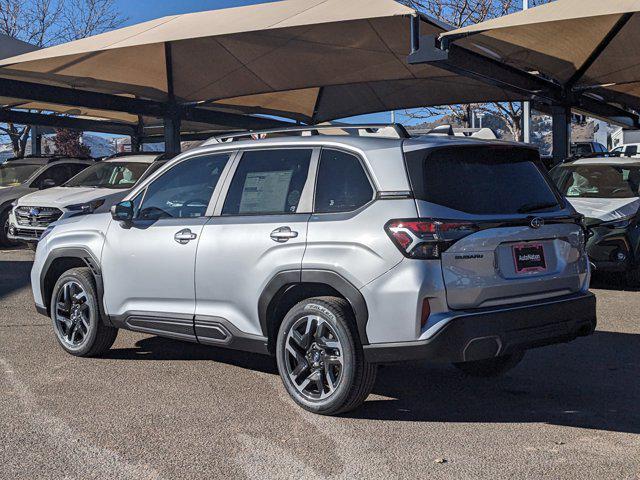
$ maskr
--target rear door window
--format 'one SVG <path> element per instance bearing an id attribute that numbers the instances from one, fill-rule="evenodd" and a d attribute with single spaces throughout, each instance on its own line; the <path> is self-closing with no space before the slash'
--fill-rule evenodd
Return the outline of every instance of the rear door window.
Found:
<path id="1" fill-rule="evenodd" d="M 317 177 L 315 197 L 315 213 L 322 213 L 346 212 L 355 210 L 369 202 L 373 197 L 373 190 L 358 156 L 337 150 L 323 149 L 321 154 Z"/>
<path id="2" fill-rule="evenodd" d="M 313 149 L 275 149 L 272 150 L 247 151 L 243 153 L 230 186 L 222 211 L 224 215 L 292 214 L 296 212 L 307 178 Z"/>
<path id="3" fill-rule="evenodd" d="M 516 214 L 553 211 L 561 208 L 557 192 L 541 171 L 539 157 L 535 151 L 514 147 L 457 147 L 434 150 L 422 150 L 406 153 L 407 168 L 416 199 L 426 201 L 466 213 L 487 215 L 494 214 Z"/>

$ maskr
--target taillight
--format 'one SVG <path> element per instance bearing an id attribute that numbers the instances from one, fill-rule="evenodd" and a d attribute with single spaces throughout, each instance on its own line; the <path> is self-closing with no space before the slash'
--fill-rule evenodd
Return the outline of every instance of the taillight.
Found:
<path id="1" fill-rule="evenodd" d="M 407 220 L 391 220 L 385 226 L 385 230 L 391 239 L 406 257 L 420 259 L 439 259 L 442 252 L 446 251 L 456 241 L 479 230 L 478 225 L 470 222 L 463 222 L 427 219 L 409 219 Z"/>

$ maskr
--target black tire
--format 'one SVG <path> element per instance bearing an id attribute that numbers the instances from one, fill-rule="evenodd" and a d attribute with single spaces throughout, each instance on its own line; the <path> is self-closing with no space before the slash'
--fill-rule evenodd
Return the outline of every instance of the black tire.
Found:
<path id="1" fill-rule="evenodd" d="M 453 365 L 467 375 L 477 377 L 496 377 L 504 374 L 515 367 L 524 357 L 524 351 L 519 351 L 513 353 L 488 359 L 475 361 L 455 363 Z"/>
<path id="2" fill-rule="evenodd" d="M 93 275 L 89 268 L 83 267 L 69 270 L 63 273 L 57 281 L 53 289 L 51 297 L 50 310 L 56 338 L 63 349 L 73 355 L 83 357 L 93 357 L 102 355 L 109 350 L 115 341 L 119 329 L 105 325 L 100 315 L 98 307 L 99 296 L 98 296 Z M 63 290 L 66 285 L 77 285 L 84 293 L 85 300 L 70 306 L 70 310 L 76 305 L 80 305 L 87 312 L 88 326 L 85 334 L 82 329 L 83 339 L 76 345 L 72 345 L 73 341 L 63 332 L 63 328 L 68 332 L 77 325 L 70 326 L 57 320 L 57 314 L 62 312 L 61 318 L 66 315 L 65 308 L 59 311 L 58 299 L 65 296 Z M 64 304 L 63 300 L 60 305 Z"/>
<path id="3" fill-rule="evenodd" d="M 348 303 L 344 299 L 335 297 L 315 297 L 303 301 L 294 306 L 286 315 L 279 329 L 276 345 L 276 358 L 279 372 L 286 390 L 297 404 L 311 412 L 324 415 L 335 415 L 348 412 L 360 406 L 365 400 L 374 386 L 378 366 L 365 361 L 354 318 Z M 307 370 L 303 370 L 301 377 L 309 373 L 308 378 L 318 372 L 323 372 L 322 393 L 316 382 L 316 390 L 319 396 L 328 395 L 324 398 L 310 398 L 308 394 L 301 392 L 289 375 L 294 356 L 287 348 L 287 341 L 291 342 L 290 332 L 299 324 L 304 328 L 303 322 L 311 322 L 311 327 L 308 343 L 312 342 L 305 355 Z M 317 350 L 312 349 L 336 343 L 339 347 L 325 349 L 319 362 L 324 366 L 315 367 L 310 359 Z M 332 376 L 335 381 L 331 390 L 328 385 L 327 368 L 334 368 Z M 335 362 L 333 367 L 329 367 L 329 359 L 340 360 L 340 367 Z M 319 329 L 325 332 L 326 338 L 320 338 Z M 324 394 L 325 385 L 330 392 Z M 315 317 L 320 320 L 308 320 Z M 328 360 L 325 365 L 322 360 Z"/>
<path id="4" fill-rule="evenodd" d="M 12 240 L 7 237 L 10 208 L 5 208 L 0 214 L 0 247 L 14 247 L 18 245 L 18 242 Z"/>

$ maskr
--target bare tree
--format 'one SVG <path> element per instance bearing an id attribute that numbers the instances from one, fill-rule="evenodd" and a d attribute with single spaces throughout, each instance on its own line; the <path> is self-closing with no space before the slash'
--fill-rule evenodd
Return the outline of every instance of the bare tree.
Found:
<path id="1" fill-rule="evenodd" d="M 121 25 L 126 19 L 117 9 L 113 0 L 0 0 L 0 33 L 16 38 L 40 47 L 46 47 L 66 41 L 71 41 L 107 31 Z M 0 132 L 8 136 L 12 144 L 14 156 L 23 157 L 31 129 L 27 126 L 18 126 L 12 123 L 0 126 Z"/>
<path id="2" fill-rule="evenodd" d="M 455 28 L 477 23 L 493 18 L 513 13 L 521 8 L 521 0 L 398 0 L 402 3 L 423 12 L 432 17 L 448 24 Z M 455 105 L 439 107 L 431 107 L 405 112 L 408 117 L 422 119 L 429 118 L 439 115 L 447 115 L 459 121 L 463 126 L 471 127 L 472 110 L 477 110 L 497 117 L 504 121 L 510 134 L 517 140 L 521 134 L 521 121 L 522 117 L 521 104 L 516 102 L 503 102 L 501 103 L 462 105 Z M 553 0 L 532 0 L 529 5 L 536 6 Z"/>
<path id="3" fill-rule="evenodd" d="M 65 26 L 63 33 L 65 40 L 70 41 L 105 32 L 118 27 L 126 20 L 115 7 L 114 0 L 67 0 L 67 4 L 64 10 L 63 15 Z"/>

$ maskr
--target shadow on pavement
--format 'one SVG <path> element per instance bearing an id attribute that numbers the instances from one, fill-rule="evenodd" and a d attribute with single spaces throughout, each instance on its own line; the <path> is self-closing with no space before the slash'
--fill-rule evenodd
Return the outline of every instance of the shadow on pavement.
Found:
<path id="1" fill-rule="evenodd" d="M 616 291 L 623 291 L 636 292 L 640 291 L 640 288 L 629 286 L 626 281 L 624 273 L 613 273 L 593 272 L 591 282 L 589 288 Z"/>
<path id="2" fill-rule="evenodd" d="M 257 354 L 172 340 L 161 337 L 148 337 L 135 342 L 135 348 L 111 349 L 103 358 L 126 360 L 209 360 L 261 372 L 277 374 L 277 368 L 273 357 Z"/>
<path id="3" fill-rule="evenodd" d="M 0 301 L 6 296 L 17 290 L 24 288 L 30 285 L 30 273 L 32 265 L 31 261 L 2 260 L 0 257 Z"/>
<path id="4" fill-rule="evenodd" d="M 495 379 L 478 379 L 465 376 L 455 369 L 446 365 L 419 363 L 392 364 L 381 367 L 373 393 L 386 398 L 372 398 L 349 416 L 353 418 L 394 421 L 489 423 L 544 423 L 619 432 L 640 433 L 640 412 L 638 405 L 640 394 L 640 335 L 597 331 L 593 336 L 580 339 L 567 345 L 560 345 L 529 351 L 520 365 L 504 377 Z M 275 361 L 270 357 L 180 342 L 158 337 L 149 337 L 136 342 L 136 348 L 112 350 L 107 358 L 127 360 L 208 360 L 277 375 Z"/>
<path id="5" fill-rule="evenodd" d="M 640 412 L 638 405 L 640 394 L 640 335 L 608 332 L 597 332 L 592 336 L 580 339 L 570 344 L 530 350 L 521 364 L 504 377 L 495 379 L 481 379 L 466 377 L 452 367 L 446 368 L 417 364 L 407 364 L 384 367 L 380 371 L 374 392 L 389 399 L 368 401 L 360 411 L 353 412 L 352 417 L 363 418 L 406 421 L 508 423 L 542 423 L 621 432 L 640 433 Z"/>

